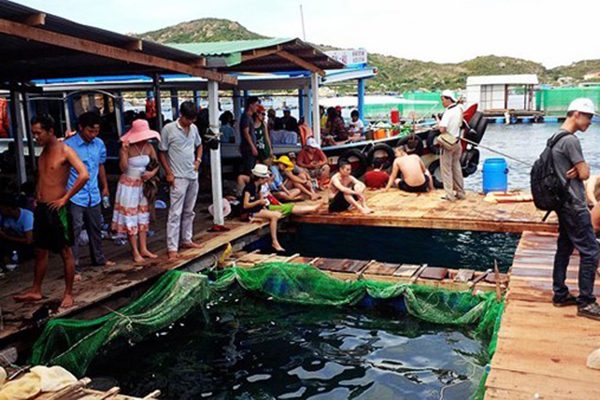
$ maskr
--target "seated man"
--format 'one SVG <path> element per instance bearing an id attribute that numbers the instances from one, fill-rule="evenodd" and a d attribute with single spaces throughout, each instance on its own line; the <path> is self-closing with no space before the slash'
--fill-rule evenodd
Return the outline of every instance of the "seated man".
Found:
<path id="1" fill-rule="evenodd" d="M 385 189 L 386 190 L 390 189 L 393 184 L 397 184 L 400 190 L 413 193 L 422 193 L 434 190 L 433 181 L 428 170 L 419 156 L 415 154 L 408 155 L 402 147 L 395 148 L 395 159 L 393 165 L 392 172 Z M 402 174 L 402 179 L 398 179 L 398 174 Z"/>
<path id="2" fill-rule="evenodd" d="M 17 198 L 11 194 L 0 194 L 0 257 L 1 255 L 0 265 L 6 265 L 6 263 L 14 251 L 16 250 L 19 260 L 22 260 L 33 257 L 33 229 L 34 217 L 32 211 L 18 207 Z"/>
<path id="3" fill-rule="evenodd" d="M 348 210 L 352 207 L 358 209 L 361 213 L 366 214 L 373 212 L 367 205 L 365 196 L 364 195 L 365 185 L 357 179 L 351 175 L 352 169 L 350 164 L 346 161 L 340 161 L 339 166 L 339 171 L 332 177 L 329 198 L 329 212 L 339 212 Z"/>
<path id="4" fill-rule="evenodd" d="M 313 137 L 307 138 L 307 143 L 298 154 L 297 161 L 298 166 L 307 170 L 311 178 L 316 179 L 321 183 L 329 181 L 330 169 L 327 157 L 321 149 L 319 145 Z"/>
<path id="5" fill-rule="evenodd" d="M 389 179 L 389 174 L 385 171 L 382 170 L 383 162 L 382 158 L 375 158 L 373 161 L 373 170 L 366 172 L 363 179 L 366 186 L 370 189 L 380 189 L 385 187 Z"/>

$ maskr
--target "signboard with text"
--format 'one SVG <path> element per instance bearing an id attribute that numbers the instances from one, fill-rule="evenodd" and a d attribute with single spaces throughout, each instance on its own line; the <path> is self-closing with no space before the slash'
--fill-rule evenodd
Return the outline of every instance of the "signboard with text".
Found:
<path id="1" fill-rule="evenodd" d="M 358 66 L 367 64 L 367 53 L 366 49 L 352 49 L 348 50 L 342 50 L 326 51 L 325 53 L 330 57 L 340 62 L 349 67 L 354 66 Z"/>

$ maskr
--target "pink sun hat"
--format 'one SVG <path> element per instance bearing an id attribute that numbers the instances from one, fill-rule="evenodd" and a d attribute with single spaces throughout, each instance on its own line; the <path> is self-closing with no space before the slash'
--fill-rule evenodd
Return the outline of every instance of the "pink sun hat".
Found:
<path id="1" fill-rule="evenodd" d="M 119 139 L 124 142 L 126 141 L 132 144 L 151 139 L 156 139 L 160 141 L 160 137 L 159 133 L 150 129 L 147 121 L 143 119 L 138 119 L 133 122 L 131 128 L 127 133 Z"/>

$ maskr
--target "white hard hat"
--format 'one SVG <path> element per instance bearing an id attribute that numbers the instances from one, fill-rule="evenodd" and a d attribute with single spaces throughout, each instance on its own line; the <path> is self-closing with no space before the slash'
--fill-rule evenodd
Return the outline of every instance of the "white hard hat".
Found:
<path id="1" fill-rule="evenodd" d="M 441 94 L 442 97 L 446 97 L 451 99 L 454 102 L 456 102 L 456 98 L 454 92 L 453 92 L 450 90 L 444 90 Z"/>
<path id="2" fill-rule="evenodd" d="M 570 103 L 567 112 L 576 111 L 589 114 L 597 115 L 596 110 L 594 103 L 590 99 L 586 98 L 577 98 Z"/>

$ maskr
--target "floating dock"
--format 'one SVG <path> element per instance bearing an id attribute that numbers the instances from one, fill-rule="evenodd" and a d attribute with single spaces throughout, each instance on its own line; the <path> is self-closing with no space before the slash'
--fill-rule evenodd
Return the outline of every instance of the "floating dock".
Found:
<path id="1" fill-rule="evenodd" d="M 556 308 L 551 304 L 553 259 L 556 248 L 556 234 L 524 232 L 518 246 L 510 273 L 510 282 L 498 337 L 497 349 L 491 363 L 491 369 L 486 384 L 486 399 L 512 399 L 600 399 L 600 371 L 586 368 L 586 357 L 600 346 L 600 322 L 576 316 L 577 307 Z M 574 293 L 577 287 L 578 256 L 572 256 L 568 271 L 567 284 Z M 600 297 L 600 279 L 596 279 L 595 294 Z"/>
<path id="2" fill-rule="evenodd" d="M 228 222 L 226 225 L 230 230 L 226 232 L 216 233 L 205 232 L 210 225 L 210 220 L 201 214 L 196 218 L 195 231 L 200 233 L 193 239 L 203 244 L 203 248 L 181 251 L 179 260 L 173 261 L 167 260 L 165 251 L 157 251 L 159 258 L 140 265 L 133 264 L 128 245 L 120 246 L 105 241 L 105 253 L 108 259 L 116 261 L 117 265 L 113 267 L 87 267 L 83 270 L 82 279 L 74 284 L 75 307 L 53 313 L 51 318 L 66 317 L 75 315 L 79 318 L 93 318 L 129 303 L 133 297 L 145 290 L 160 276 L 168 270 L 186 267 L 191 270 L 200 270 L 215 263 L 226 245 L 230 242 L 237 251 L 266 233 L 265 224 L 257 223 Z M 11 297 L 30 288 L 33 275 L 33 260 L 24 263 L 0 281 L 0 350 L 11 345 L 24 346 L 34 340 L 40 331 L 37 325 L 45 323 L 50 302 L 57 306 L 64 290 L 63 267 L 59 257 L 52 254 L 43 288 L 45 297 L 42 301 L 31 303 L 16 303 Z M 160 209 L 158 219 L 153 225 L 157 228 L 157 234 L 149 239 L 149 249 L 164 248 L 165 234 L 166 212 Z M 83 258 L 82 265 L 87 265 L 87 260 Z"/>
<path id="3" fill-rule="evenodd" d="M 442 199 L 444 192 L 440 190 L 422 194 L 412 194 L 393 189 L 387 192 L 381 191 L 366 191 L 367 203 L 374 213 L 366 215 L 353 211 L 313 214 L 293 217 L 294 221 L 304 223 L 338 225 L 355 225 L 406 228 L 418 228 L 452 230 L 462 230 L 496 232 L 514 232 L 519 233 L 524 231 L 557 232 L 557 225 L 555 215 L 551 216 L 547 222 L 541 222 L 545 212 L 537 210 L 531 201 L 510 203 L 493 203 L 485 201 L 483 195 L 468 191 L 466 200 L 451 202 Z"/>

